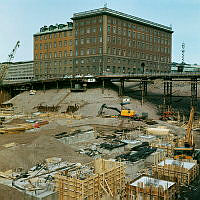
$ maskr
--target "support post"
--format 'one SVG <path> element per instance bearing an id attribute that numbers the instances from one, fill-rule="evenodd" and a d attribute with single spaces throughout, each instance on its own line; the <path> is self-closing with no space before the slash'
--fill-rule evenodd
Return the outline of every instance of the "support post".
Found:
<path id="1" fill-rule="evenodd" d="M 57 91 L 58 93 L 59 85 L 58 80 L 57 82 L 56 80 L 56 85 Z"/>
<path id="2" fill-rule="evenodd" d="M 103 78 L 102 85 L 102 94 L 104 94 L 105 84 L 105 82 Z"/>
<path id="3" fill-rule="evenodd" d="M 44 94 L 46 90 L 45 86 L 45 83 L 43 81 L 43 90 Z"/>
<path id="4" fill-rule="evenodd" d="M 171 107 L 172 101 L 172 81 L 169 77 L 168 79 L 164 79 L 164 90 L 163 103 L 164 109 L 168 108 L 167 109 Z"/>
<path id="5" fill-rule="evenodd" d="M 141 95 L 141 105 L 143 105 L 144 101 L 144 97 L 147 96 L 147 80 L 143 80 L 143 78 L 140 83 Z"/>
<path id="6" fill-rule="evenodd" d="M 122 78 L 120 81 L 119 91 L 119 95 L 120 97 L 123 96 L 124 92 L 124 80 Z"/>
<path id="7" fill-rule="evenodd" d="M 191 78 L 191 107 L 195 107 L 194 108 L 196 111 L 197 103 L 197 78 Z"/>

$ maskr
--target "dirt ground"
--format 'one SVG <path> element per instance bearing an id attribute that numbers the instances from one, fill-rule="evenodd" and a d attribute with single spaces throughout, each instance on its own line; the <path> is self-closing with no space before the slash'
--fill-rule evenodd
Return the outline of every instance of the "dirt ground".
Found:
<path id="1" fill-rule="evenodd" d="M 114 119 L 101 119 L 96 117 L 102 104 L 106 103 L 109 106 L 120 108 L 120 103 L 122 102 L 122 98 L 118 97 L 117 91 L 110 88 L 106 88 L 103 95 L 101 87 L 96 89 L 92 88 L 84 92 L 74 93 L 70 93 L 69 89 L 51 90 L 45 91 L 37 91 L 35 95 L 29 95 L 28 91 L 22 93 L 16 96 L 12 99 L 9 102 L 14 104 L 14 112 L 17 114 L 32 115 L 30 114 L 37 111 L 36 106 L 43 105 L 53 106 L 58 105 L 61 107 L 59 112 L 65 111 L 69 105 L 79 104 L 79 109 L 74 114 L 84 117 L 80 120 L 62 119 L 57 118 L 39 129 L 32 131 L 28 131 L 24 133 L 14 134 L 8 134 L 0 135 L 0 171 L 18 168 L 20 167 L 27 169 L 49 157 L 59 157 L 70 162 L 88 163 L 92 159 L 85 155 L 77 153 L 73 145 L 65 145 L 55 139 L 54 135 L 58 133 L 69 131 L 73 127 L 93 124 L 110 125 L 118 127 L 122 124 L 120 120 Z M 136 110 L 138 112 L 148 112 L 150 119 L 159 119 L 158 110 L 158 105 L 162 103 L 163 85 L 163 81 L 156 81 L 155 84 L 150 84 L 148 87 L 148 95 L 144 100 L 144 104 L 141 106 L 141 98 L 138 84 L 132 83 L 125 83 L 125 96 L 131 97 L 131 104 L 127 105 L 128 108 Z M 189 114 L 189 104 L 190 106 L 189 98 L 177 97 L 173 99 L 174 105 L 173 103 L 174 108 L 179 109 L 188 114 Z M 190 85 L 185 83 L 176 83 L 173 89 L 174 95 L 190 95 Z M 10 194 L 9 189 L 5 186 L 0 186 L 0 196 L 0 200 L 7 199 L 2 197 L 1 194 L 7 192 Z M 12 124 L 23 123 L 25 119 L 17 119 L 9 123 Z M 18 197 L 10 196 L 8 199 L 19 200 L 23 199 L 23 195 Z M 7 148 L 2 145 L 15 142 L 15 146 Z M 109 110 L 106 110 L 105 114 L 116 114 Z M 200 149 L 199 136 L 196 136 L 196 141 L 198 141 L 198 146 Z"/>

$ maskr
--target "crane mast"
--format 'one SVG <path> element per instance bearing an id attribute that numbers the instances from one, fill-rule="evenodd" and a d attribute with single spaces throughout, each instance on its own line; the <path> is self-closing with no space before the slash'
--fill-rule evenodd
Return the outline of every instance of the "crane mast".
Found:
<path id="1" fill-rule="evenodd" d="M 1 66 L 0 77 L 0 82 L 2 83 L 4 78 L 5 78 L 7 71 L 10 65 L 10 63 L 14 58 L 16 51 L 20 44 L 20 40 L 19 42 L 18 40 L 14 48 L 8 56 L 8 58 L 6 64 L 4 64 Z"/>

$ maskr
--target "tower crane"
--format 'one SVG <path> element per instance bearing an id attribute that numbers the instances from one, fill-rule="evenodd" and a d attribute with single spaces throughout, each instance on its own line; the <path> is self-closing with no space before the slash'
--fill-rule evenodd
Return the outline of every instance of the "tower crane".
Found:
<path id="1" fill-rule="evenodd" d="M 8 69 L 12 60 L 13 60 L 17 49 L 20 45 L 20 41 L 17 41 L 17 42 L 14 48 L 8 56 L 7 62 L 1 66 L 0 73 L 0 83 L 2 84 L 3 81 L 6 75 Z"/>

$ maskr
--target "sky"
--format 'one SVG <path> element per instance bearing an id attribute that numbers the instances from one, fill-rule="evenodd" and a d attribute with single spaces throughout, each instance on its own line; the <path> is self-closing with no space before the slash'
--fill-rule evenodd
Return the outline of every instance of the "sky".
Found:
<path id="1" fill-rule="evenodd" d="M 10 52 L 11 52 L 18 40 L 21 42 L 21 47 L 17 50 L 14 61 L 27 61 L 33 59 L 33 34 L 39 32 L 40 28 L 45 25 L 64 23 L 70 20 L 74 13 L 105 7 L 104 4 L 107 3 L 107 7 L 131 15 L 145 19 L 168 26 L 172 25 L 173 31 L 172 62 L 181 62 L 181 46 L 184 41 L 185 45 L 185 62 L 192 64 L 200 64 L 200 0 L 0 0 L 0 63 L 6 61 Z"/>

